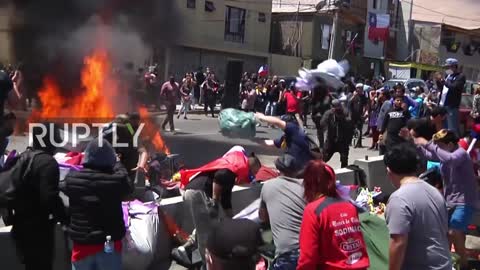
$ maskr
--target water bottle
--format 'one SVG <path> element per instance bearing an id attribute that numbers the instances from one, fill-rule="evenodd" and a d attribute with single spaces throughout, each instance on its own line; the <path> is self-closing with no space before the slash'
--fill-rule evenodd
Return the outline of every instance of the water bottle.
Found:
<path id="1" fill-rule="evenodd" d="M 108 254 L 113 253 L 114 248 L 113 243 L 111 240 L 111 236 L 109 235 L 107 236 L 106 237 L 106 241 L 104 245 L 104 252 Z"/>

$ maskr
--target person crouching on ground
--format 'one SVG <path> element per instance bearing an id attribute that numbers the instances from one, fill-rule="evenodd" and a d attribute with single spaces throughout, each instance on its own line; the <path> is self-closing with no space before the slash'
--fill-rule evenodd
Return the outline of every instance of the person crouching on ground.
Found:
<path id="1" fill-rule="evenodd" d="M 458 146 L 458 138 L 453 131 L 443 129 L 433 136 L 433 142 L 429 142 L 425 138 L 419 137 L 414 139 L 415 143 L 427 158 L 434 161 L 440 162 L 440 170 L 443 178 L 444 186 L 444 194 L 449 212 L 449 240 L 455 246 L 455 251 L 461 258 L 461 266 L 466 267 L 468 262 L 465 247 L 465 235 L 472 220 L 476 205 L 478 201 L 478 187 L 471 159 L 468 153 L 462 148 Z"/>
<path id="2" fill-rule="evenodd" d="M 71 171 L 66 177 L 65 194 L 69 197 L 70 211 L 71 216 L 69 230 L 69 235 L 73 242 L 72 257 L 72 270 L 91 270 L 98 269 L 121 270 L 121 255 L 122 245 L 121 241 L 126 232 L 122 209 L 122 198 L 129 194 L 131 189 L 127 171 L 119 161 L 113 148 L 107 140 L 102 140 L 100 145 L 97 139 L 90 141 L 86 149 L 83 164 L 84 168 L 79 171 Z M 111 250 L 105 248 L 108 236 L 110 240 Z"/>
<path id="3" fill-rule="evenodd" d="M 205 247 L 210 225 L 219 219 L 223 215 L 229 218 L 233 217 L 232 204 L 232 190 L 235 184 L 238 183 L 237 178 L 240 178 L 244 170 L 253 177 L 257 173 L 261 166 L 260 160 L 252 153 L 248 158 L 247 162 L 243 164 L 239 163 L 229 168 L 223 168 L 206 171 L 202 171 L 191 179 L 185 187 L 185 192 L 183 195 L 186 207 L 191 212 L 193 222 L 195 229 L 187 242 L 182 246 L 172 251 L 172 255 L 178 262 L 186 265 L 192 263 L 187 255 L 193 248 L 197 244 L 203 263 L 205 263 Z M 232 160 L 229 161 L 224 164 L 231 164 Z M 242 166 L 247 168 L 238 169 Z M 237 169 L 237 173 L 234 173 L 235 169 Z M 220 210 L 220 205 L 223 211 Z M 235 151 L 231 153 L 233 155 Z"/>
<path id="4" fill-rule="evenodd" d="M 336 177 L 333 169 L 322 161 L 310 161 L 307 166 L 304 175 L 304 196 L 308 204 L 305 209 L 302 222 L 300 236 L 300 255 L 297 270 L 313 270 L 320 269 L 329 270 L 352 269 L 367 269 L 369 266 L 369 260 L 364 239 L 360 227 L 360 223 L 358 213 L 356 207 L 351 203 L 347 201 L 343 201 L 338 194 L 336 188 Z"/>
<path id="5" fill-rule="evenodd" d="M 263 244 L 263 240 L 261 236 L 260 226 L 253 221 L 246 219 L 226 219 L 211 227 L 208 237 L 205 251 L 206 255 L 206 264 L 208 270 L 255 270 L 259 256 L 258 247 Z"/>

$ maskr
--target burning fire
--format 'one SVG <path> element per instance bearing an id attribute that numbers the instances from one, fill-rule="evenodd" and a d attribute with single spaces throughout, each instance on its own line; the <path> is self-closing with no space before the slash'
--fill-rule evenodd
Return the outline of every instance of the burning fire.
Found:
<path id="1" fill-rule="evenodd" d="M 43 87 L 39 92 L 39 96 L 42 106 L 42 110 L 33 112 L 34 118 L 46 119 L 51 118 L 64 117 L 84 119 L 91 118 L 113 118 L 115 115 L 110 97 L 118 93 L 118 87 L 114 80 L 109 79 L 109 73 L 111 69 L 111 64 L 105 51 L 101 50 L 97 50 L 91 56 L 87 56 L 84 60 L 84 66 L 81 75 L 82 90 L 75 93 L 82 93 L 74 98 L 68 99 L 62 95 L 59 87 L 54 78 L 50 77 L 45 78 Z"/>
<path id="2" fill-rule="evenodd" d="M 105 50 L 97 49 L 89 56 L 85 57 L 84 64 L 81 74 L 81 89 L 74 93 L 81 93 L 74 97 L 68 97 L 62 96 L 62 92 L 55 78 L 48 76 L 44 79 L 43 87 L 39 91 L 39 96 L 42 109 L 33 111 L 29 122 L 59 118 L 73 118 L 80 122 L 87 122 L 91 119 L 103 119 L 107 122 L 111 120 L 115 117 L 115 107 L 122 107 L 117 104 L 125 100 L 118 100 L 119 97 L 127 98 L 128 95 L 123 95 L 119 90 L 119 85 L 111 73 L 112 67 L 108 54 Z M 171 153 L 162 138 L 155 125 L 150 119 L 148 112 L 145 108 L 140 108 L 140 114 L 145 124 L 143 133 L 150 138 L 157 151 L 163 151 L 167 154 Z"/>
<path id="3" fill-rule="evenodd" d="M 144 124 L 145 124 L 143 133 L 145 133 L 151 140 L 156 150 L 160 150 L 164 152 L 164 153 L 168 155 L 171 153 L 169 149 L 166 145 L 159 132 L 157 127 L 156 126 L 150 119 L 147 109 L 143 107 L 142 107 L 140 108 L 139 109 L 139 113 L 142 120 Z"/>

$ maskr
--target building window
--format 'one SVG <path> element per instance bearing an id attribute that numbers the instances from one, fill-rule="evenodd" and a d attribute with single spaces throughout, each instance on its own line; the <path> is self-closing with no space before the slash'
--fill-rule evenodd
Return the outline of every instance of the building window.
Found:
<path id="1" fill-rule="evenodd" d="M 377 9 L 377 0 L 373 0 L 373 9 Z"/>
<path id="2" fill-rule="evenodd" d="M 266 22 L 266 14 L 261 12 L 260 12 L 258 17 L 258 21 L 264 23 Z"/>
<path id="3" fill-rule="evenodd" d="M 205 1 L 205 11 L 208 12 L 212 12 L 216 10 L 214 3 L 211 1 Z"/>
<path id="4" fill-rule="evenodd" d="M 226 6 L 225 31 L 225 40 L 227 41 L 243 43 L 244 42 L 245 28 L 245 24 L 246 10 L 234 7 Z"/>
<path id="5" fill-rule="evenodd" d="M 195 9 L 196 7 L 196 0 L 187 0 L 187 8 Z"/>
<path id="6" fill-rule="evenodd" d="M 331 30 L 331 26 L 329 25 L 325 25 L 325 24 L 321 26 L 322 34 L 321 44 L 321 48 L 325 50 L 328 50 L 330 45 Z"/>

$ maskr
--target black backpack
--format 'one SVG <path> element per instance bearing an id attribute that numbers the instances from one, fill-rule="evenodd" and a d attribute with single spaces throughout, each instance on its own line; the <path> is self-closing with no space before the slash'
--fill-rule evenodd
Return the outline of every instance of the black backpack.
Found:
<path id="1" fill-rule="evenodd" d="M 16 191 L 20 188 L 27 176 L 30 172 L 34 157 L 44 152 L 41 151 L 36 151 L 28 149 L 28 150 L 15 157 L 7 162 L 0 170 L 0 208 L 8 208 L 15 199 L 16 195 Z"/>

